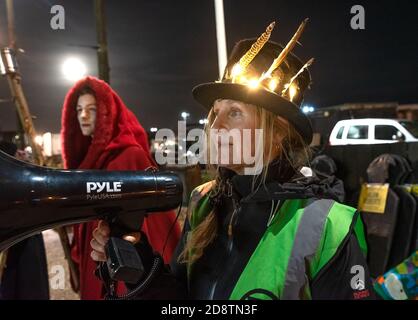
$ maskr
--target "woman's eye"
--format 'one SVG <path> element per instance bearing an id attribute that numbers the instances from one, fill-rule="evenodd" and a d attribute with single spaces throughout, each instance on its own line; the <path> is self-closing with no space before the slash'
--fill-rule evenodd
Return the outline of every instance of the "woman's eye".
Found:
<path id="1" fill-rule="evenodd" d="M 233 110 L 230 112 L 230 116 L 235 117 L 237 117 L 242 115 L 242 112 L 238 110 Z"/>

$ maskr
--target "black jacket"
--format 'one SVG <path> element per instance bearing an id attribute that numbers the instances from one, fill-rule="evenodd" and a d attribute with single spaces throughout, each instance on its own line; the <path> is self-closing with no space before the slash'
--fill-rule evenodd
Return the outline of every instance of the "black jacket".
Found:
<path id="1" fill-rule="evenodd" d="M 174 254 L 171 265 L 164 270 L 138 298 L 143 299 L 174 299 L 178 298 L 201 299 L 228 299 L 238 279 L 265 231 L 270 214 L 272 198 L 276 197 L 284 199 L 295 198 L 327 198 L 342 202 L 344 192 L 342 182 L 334 177 L 315 175 L 311 177 L 306 177 L 299 173 L 293 173 L 292 177 L 288 182 L 284 183 L 276 176 L 270 174 L 267 180 L 265 188 L 261 188 L 255 193 L 251 192 L 252 177 L 235 175 L 226 169 L 222 175 L 225 184 L 231 188 L 232 193 L 231 197 L 222 196 L 212 199 L 218 206 L 217 214 L 218 226 L 218 232 L 216 238 L 205 250 L 203 255 L 193 266 L 193 270 L 188 280 L 186 266 L 177 262 L 178 255 L 182 252 L 190 226 L 186 218 L 181 240 Z M 311 282 L 310 287 L 313 299 L 369 299 L 374 297 L 367 265 L 352 227 L 350 232 L 332 260 L 326 265 L 321 270 Z M 356 265 L 361 265 L 365 271 L 365 288 L 360 296 L 351 286 L 351 279 L 355 276 L 351 272 L 351 268 Z M 139 252 L 148 270 L 150 268 L 152 257 L 151 251 L 145 240 L 139 246 Z M 228 227 L 231 222 L 232 228 L 232 237 L 228 235 Z M 278 298 L 271 295 L 272 299 Z"/>

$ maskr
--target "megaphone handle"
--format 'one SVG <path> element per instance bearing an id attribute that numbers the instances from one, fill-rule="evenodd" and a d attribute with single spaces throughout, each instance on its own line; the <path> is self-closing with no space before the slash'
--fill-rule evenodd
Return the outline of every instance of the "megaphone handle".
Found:
<path id="1" fill-rule="evenodd" d="M 145 213 L 141 212 L 136 212 L 134 213 L 125 213 L 109 216 L 106 220 L 108 221 L 110 229 L 110 238 L 105 247 L 107 258 L 107 262 L 103 265 L 99 266 L 100 277 L 103 281 L 107 291 L 110 295 L 114 295 L 116 281 L 123 281 L 129 283 L 135 283 L 140 280 L 144 272 L 143 264 L 133 243 L 122 239 L 123 236 L 134 232 L 140 232 L 141 227 L 144 219 Z"/>
<path id="2" fill-rule="evenodd" d="M 140 232 L 145 216 L 146 212 L 137 212 L 133 213 L 125 213 L 113 215 L 106 218 L 110 228 L 110 237 L 117 237 L 122 238 L 124 235 L 135 232 Z"/>

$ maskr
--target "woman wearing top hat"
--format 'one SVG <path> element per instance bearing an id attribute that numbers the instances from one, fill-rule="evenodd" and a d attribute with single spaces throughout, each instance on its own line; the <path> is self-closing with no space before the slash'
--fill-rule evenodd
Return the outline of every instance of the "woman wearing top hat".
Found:
<path id="1" fill-rule="evenodd" d="M 304 65 L 291 51 L 304 29 L 305 20 L 285 47 L 268 40 L 275 23 L 272 23 L 259 38 L 240 41 L 233 50 L 221 81 L 202 84 L 193 89 L 193 97 L 209 110 L 207 130 L 216 130 L 219 135 L 208 135 L 210 152 L 217 152 L 216 178 L 195 189 L 192 193 L 181 241 L 170 266 L 162 267 L 143 234 L 136 236 L 136 246 L 147 271 L 139 284 L 130 286 L 140 299 L 188 298 L 193 299 L 366 299 L 374 297 L 365 257 L 367 252 L 362 222 L 356 209 L 340 203 L 338 179 L 309 171 L 310 144 L 312 137 L 311 123 L 300 109 L 304 92 L 312 81 L 307 68 L 311 61 Z M 93 233 L 92 256 L 97 262 L 105 259 L 104 246 L 109 236 L 109 228 L 103 221 Z M 218 161 L 221 153 L 244 155 L 248 150 L 256 155 L 253 164 Z M 243 142 L 246 129 L 252 133 L 245 143 L 223 142 L 217 139 L 223 134 L 238 130 Z M 261 167 L 254 171 L 247 170 L 261 160 Z M 256 146 L 258 142 L 262 142 L 261 152 Z M 256 129 L 262 129 L 262 134 L 257 136 Z"/>

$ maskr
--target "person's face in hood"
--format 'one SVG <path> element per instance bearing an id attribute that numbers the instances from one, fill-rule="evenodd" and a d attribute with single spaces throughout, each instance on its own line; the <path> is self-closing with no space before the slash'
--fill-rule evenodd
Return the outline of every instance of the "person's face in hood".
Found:
<path id="1" fill-rule="evenodd" d="M 94 133 L 96 121 L 96 101 L 95 97 L 91 94 L 83 94 L 78 98 L 77 107 L 77 116 L 80 126 L 81 131 L 84 136 L 92 136 Z"/>

